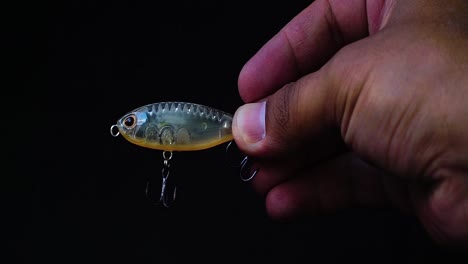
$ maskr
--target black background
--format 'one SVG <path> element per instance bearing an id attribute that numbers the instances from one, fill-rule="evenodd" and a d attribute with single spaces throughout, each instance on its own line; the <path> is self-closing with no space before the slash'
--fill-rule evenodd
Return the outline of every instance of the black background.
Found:
<path id="1" fill-rule="evenodd" d="M 224 145 L 198 152 L 174 153 L 172 175 L 178 179 L 179 193 L 177 204 L 169 209 L 154 206 L 145 198 L 144 189 L 148 177 L 159 178 L 162 165 L 161 152 L 131 145 L 121 137 L 115 138 L 109 134 L 109 127 L 127 111 L 148 103 L 167 101 L 185 101 L 203 104 L 233 113 L 242 103 L 237 91 L 237 77 L 242 66 L 257 50 L 295 15 L 308 5 L 310 1 L 257 1 L 253 2 L 223 1 L 74 1 L 25 4 L 20 2 L 11 3 L 4 8 L 5 22 L 4 41 L 8 55 L 6 77 L 13 80 L 3 91 L 6 109 L 3 121 L 14 119 L 3 131 L 6 135 L 4 145 L 13 146 L 7 153 L 6 165 L 13 165 L 13 170 L 4 170 L 4 215 L 9 255 L 17 262 L 104 263 L 115 262 L 148 263 L 168 261 L 260 261 L 315 262 L 318 258 L 333 261 L 373 260 L 377 262 L 412 260 L 452 260 L 461 254 L 435 246 L 414 219 L 391 209 L 354 209 L 285 223 L 273 222 L 265 213 L 263 199 L 253 192 L 249 185 L 240 181 L 237 170 L 230 167 L 224 159 Z"/>

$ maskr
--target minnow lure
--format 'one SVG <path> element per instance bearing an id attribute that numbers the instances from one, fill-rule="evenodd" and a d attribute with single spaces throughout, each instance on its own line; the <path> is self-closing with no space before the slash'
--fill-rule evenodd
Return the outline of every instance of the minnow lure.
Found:
<path id="1" fill-rule="evenodd" d="M 166 151 L 190 151 L 206 149 L 223 143 L 232 140 L 232 115 L 213 108 L 193 103 L 177 102 L 164 102 L 146 105 L 138 108 L 128 113 L 118 120 L 115 126 L 123 137 L 132 143 L 144 147 Z"/>
<path id="2" fill-rule="evenodd" d="M 173 151 L 193 151 L 207 149 L 224 143 L 230 141 L 227 150 L 231 144 L 233 139 L 232 130 L 232 115 L 223 111 L 199 104 L 184 102 L 159 102 L 139 107 L 123 115 L 110 129 L 111 134 L 115 137 L 121 135 L 130 142 L 139 146 L 163 151 L 164 165 L 162 172 L 162 187 L 160 196 L 158 202 L 162 202 L 167 208 L 175 199 L 176 188 L 175 187 L 172 195 L 168 196 L 166 191 L 170 165 L 169 162 L 171 160 Z M 246 156 L 240 164 L 241 168 L 241 180 L 248 181 L 254 177 L 258 170 L 248 176 L 244 176 L 246 171 L 251 171 L 248 165 L 248 157 Z M 147 197 L 149 193 L 149 181 L 146 190 Z"/>

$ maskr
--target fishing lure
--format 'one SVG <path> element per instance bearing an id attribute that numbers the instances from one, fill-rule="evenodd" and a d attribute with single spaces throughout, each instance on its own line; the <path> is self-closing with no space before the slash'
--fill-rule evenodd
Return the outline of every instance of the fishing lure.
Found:
<path id="1" fill-rule="evenodd" d="M 110 129 L 111 135 L 115 137 L 121 135 L 128 141 L 139 146 L 162 151 L 164 162 L 162 170 L 162 185 L 158 203 L 161 202 L 167 207 L 175 200 L 176 192 L 175 186 L 171 194 L 167 189 L 170 170 L 170 162 L 173 151 L 196 151 L 210 148 L 230 141 L 226 149 L 227 153 L 233 141 L 232 128 L 232 115 L 223 111 L 199 104 L 184 102 L 160 102 L 142 106 L 131 111 L 122 116 Z M 257 169 L 250 175 L 250 165 L 248 157 L 246 155 L 240 163 L 241 171 L 240 175 L 243 181 L 249 181 L 255 176 L 258 171 Z M 149 198 L 149 180 L 146 189 L 146 194 Z"/>

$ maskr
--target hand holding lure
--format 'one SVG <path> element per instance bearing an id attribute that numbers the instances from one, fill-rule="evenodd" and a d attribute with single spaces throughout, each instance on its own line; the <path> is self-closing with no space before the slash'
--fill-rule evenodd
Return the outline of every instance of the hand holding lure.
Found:
<path id="1" fill-rule="evenodd" d="M 232 115 L 216 109 L 198 104 L 183 102 L 160 102 L 143 106 L 133 110 L 122 116 L 110 129 L 111 135 L 115 137 L 121 135 L 130 142 L 139 146 L 163 151 L 164 165 L 162 171 L 162 182 L 161 191 L 158 202 L 162 202 L 167 208 L 175 200 L 176 190 L 175 186 L 171 194 L 167 190 L 167 183 L 170 172 L 170 166 L 169 161 L 171 160 L 173 151 L 193 151 L 207 149 L 221 144 L 230 141 L 226 149 L 227 152 L 232 143 L 233 138 L 232 133 Z M 241 171 L 240 175 L 243 181 L 249 181 L 255 176 L 258 170 L 249 175 L 250 169 L 250 165 L 248 161 L 248 157 L 244 157 L 240 163 Z M 146 188 L 146 194 L 149 199 L 149 181 Z"/>

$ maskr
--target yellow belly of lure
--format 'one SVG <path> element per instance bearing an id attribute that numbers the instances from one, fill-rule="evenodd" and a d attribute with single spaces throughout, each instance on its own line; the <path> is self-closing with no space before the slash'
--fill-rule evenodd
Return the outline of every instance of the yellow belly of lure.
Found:
<path id="1" fill-rule="evenodd" d="M 182 102 L 161 102 L 143 106 L 129 112 L 119 119 L 115 125 L 111 127 L 111 132 L 116 137 L 119 133 L 127 140 L 132 143 L 143 147 L 167 151 L 192 151 L 206 149 L 232 140 L 232 115 L 216 109 L 198 104 Z M 118 133 L 112 131 L 114 128 L 118 128 Z"/>

